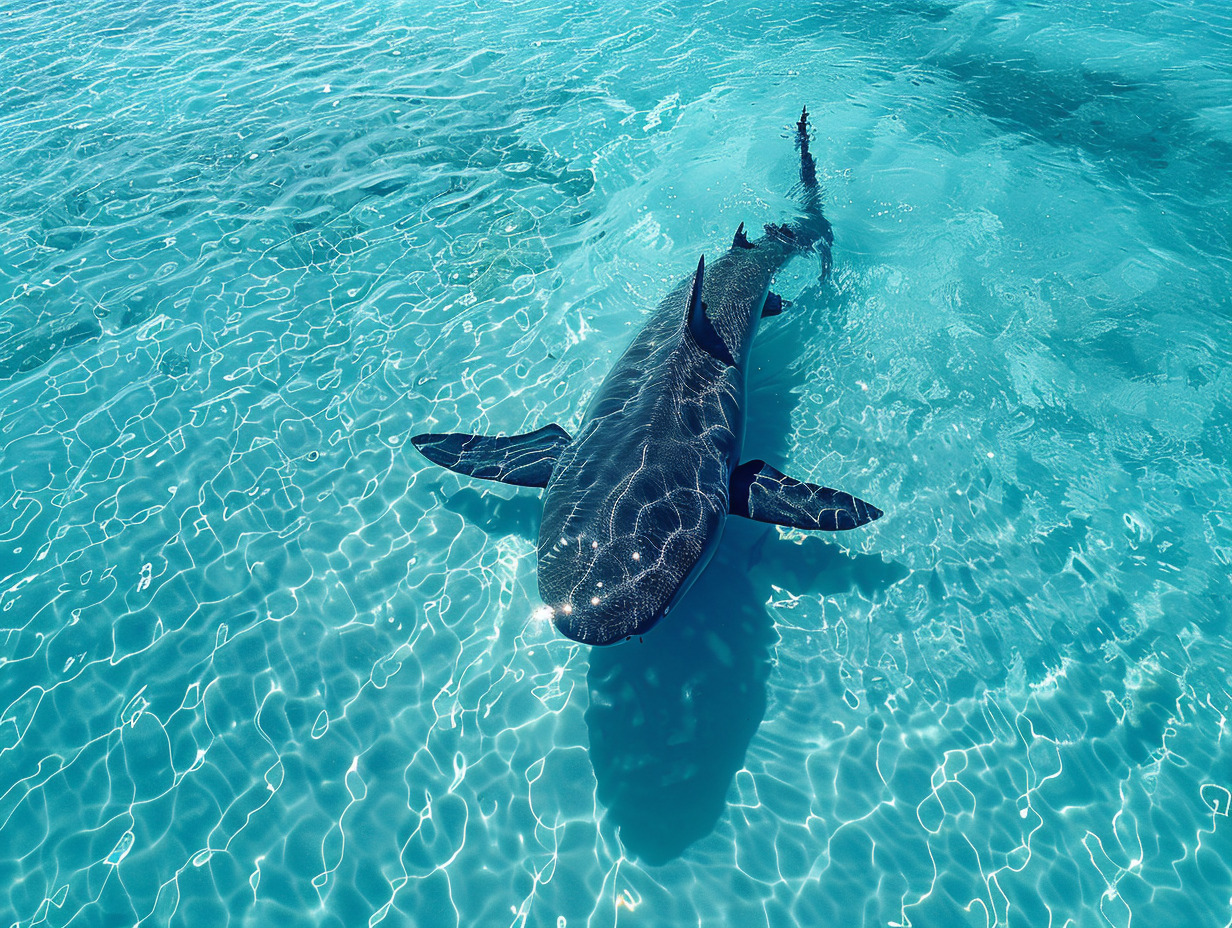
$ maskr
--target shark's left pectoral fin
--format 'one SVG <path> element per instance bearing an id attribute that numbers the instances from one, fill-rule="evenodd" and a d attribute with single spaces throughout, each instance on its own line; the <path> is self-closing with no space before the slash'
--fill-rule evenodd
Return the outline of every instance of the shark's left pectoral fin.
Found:
<path id="1" fill-rule="evenodd" d="M 730 513 L 755 520 L 809 530 L 837 531 L 855 528 L 880 518 L 883 514 L 880 509 L 845 492 L 800 481 L 785 475 L 760 459 L 741 463 L 733 472 L 730 481 Z"/>
<path id="2" fill-rule="evenodd" d="M 547 485 L 558 457 L 572 439 L 559 425 L 552 424 L 530 433 L 515 436 L 495 437 L 457 433 L 417 435 L 412 438 L 413 445 L 432 462 L 464 475 L 521 486 L 542 488 Z"/>

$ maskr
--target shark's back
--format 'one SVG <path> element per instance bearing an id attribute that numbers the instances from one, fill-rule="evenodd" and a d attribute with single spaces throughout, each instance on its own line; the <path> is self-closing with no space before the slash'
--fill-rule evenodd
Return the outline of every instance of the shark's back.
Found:
<path id="1" fill-rule="evenodd" d="M 714 550 L 727 512 L 728 477 L 738 457 L 743 434 L 744 373 L 701 350 L 687 334 L 684 313 L 690 282 L 686 280 L 667 296 L 604 381 L 589 406 L 580 432 L 559 459 L 546 492 L 539 541 L 539 586 L 545 602 L 554 608 L 556 621 L 581 640 L 607 642 L 643 632 L 636 617 L 658 614 L 679 595 L 685 582 Z"/>

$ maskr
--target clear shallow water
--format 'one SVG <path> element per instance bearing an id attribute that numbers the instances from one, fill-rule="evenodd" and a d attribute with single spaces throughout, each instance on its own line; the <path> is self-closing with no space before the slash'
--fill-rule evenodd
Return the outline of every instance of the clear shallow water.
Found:
<path id="1" fill-rule="evenodd" d="M 1219 3 L 761 5 L 587 5 L 562 13 L 543 4 L 40 4 L 0 7 L 0 831 L 0 924 L 334 925 L 1226 925 L 1232 922 L 1229 589 L 1232 538 L 1229 289 L 1232 21 Z M 587 652 L 534 618 L 537 496 L 431 469 L 402 445 L 422 427 L 515 431 L 556 420 L 569 427 L 649 306 L 705 252 L 723 249 L 737 224 L 781 219 L 793 162 L 785 127 L 808 102 L 836 240 L 834 279 L 818 286 L 818 265 L 797 261 L 779 283 L 794 307 L 762 328 L 750 398 L 749 454 L 867 497 L 889 514 L 865 531 L 819 539 L 733 522 L 705 579 L 643 645 Z"/>

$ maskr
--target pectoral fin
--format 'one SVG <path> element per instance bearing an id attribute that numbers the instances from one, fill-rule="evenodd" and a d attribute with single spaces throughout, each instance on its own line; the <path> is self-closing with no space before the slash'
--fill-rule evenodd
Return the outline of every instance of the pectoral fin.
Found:
<path id="1" fill-rule="evenodd" d="M 492 437 L 458 433 L 417 435 L 412 438 L 412 444 L 430 461 L 464 475 L 521 486 L 545 487 L 550 479 L 557 458 L 572 439 L 559 425 L 552 424 L 527 434 L 504 437 Z"/>
<path id="2" fill-rule="evenodd" d="M 851 529 L 880 518 L 884 513 L 875 506 L 844 492 L 796 480 L 783 474 L 759 459 L 741 463 L 733 472 L 730 481 L 730 513 L 763 522 L 811 530 L 833 531 Z"/>

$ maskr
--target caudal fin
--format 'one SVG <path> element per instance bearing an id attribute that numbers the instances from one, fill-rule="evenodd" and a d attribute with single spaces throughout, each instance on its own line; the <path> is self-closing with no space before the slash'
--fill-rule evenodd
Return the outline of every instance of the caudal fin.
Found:
<path id="1" fill-rule="evenodd" d="M 810 150 L 810 130 L 807 107 L 804 107 L 797 125 L 796 146 L 800 153 L 800 177 L 801 203 L 805 216 L 792 225 L 793 234 L 807 247 L 817 247 L 821 251 L 823 263 L 823 277 L 829 273 L 831 265 L 831 251 L 833 240 L 832 227 L 823 214 L 821 192 L 817 179 L 816 164 Z"/>
<path id="2" fill-rule="evenodd" d="M 803 107 L 797 126 L 796 145 L 801 155 L 800 176 L 802 191 L 802 203 L 809 212 L 821 213 L 820 193 L 817 181 L 815 161 L 810 151 L 810 143 L 807 107 Z"/>

